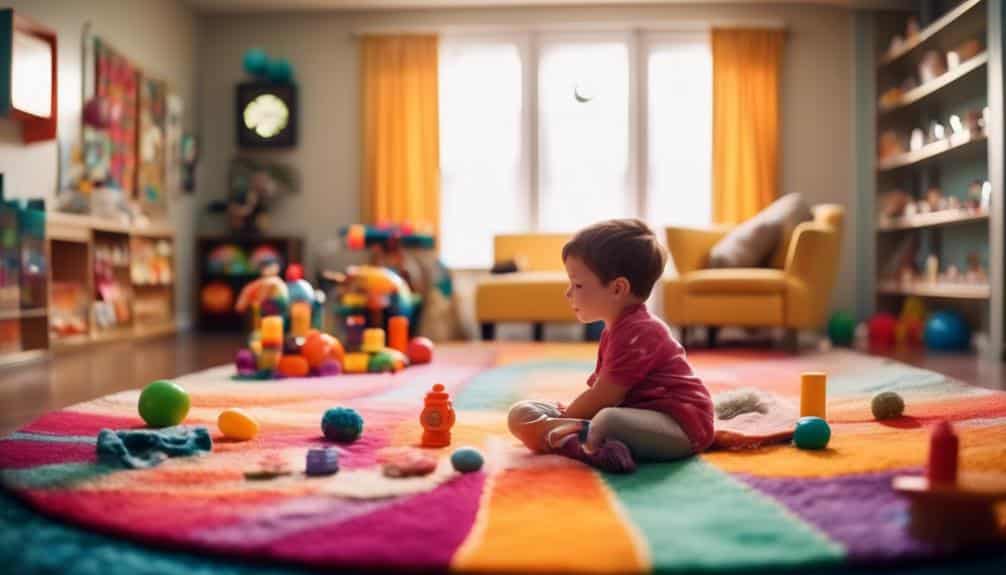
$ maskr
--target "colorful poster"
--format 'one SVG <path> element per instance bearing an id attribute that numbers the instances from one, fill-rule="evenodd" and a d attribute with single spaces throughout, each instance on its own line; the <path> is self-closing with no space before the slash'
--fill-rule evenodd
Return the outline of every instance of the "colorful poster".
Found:
<path id="1" fill-rule="evenodd" d="M 177 94 L 172 93 L 167 95 L 166 106 L 165 145 L 166 170 L 165 179 L 165 188 L 169 196 L 177 196 L 181 190 L 183 178 L 182 146 L 184 102 Z"/>
<path id="2" fill-rule="evenodd" d="M 131 62 L 99 38 L 95 38 L 95 73 L 96 95 L 107 103 L 109 116 L 108 134 L 111 146 L 107 185 L 121 189 L 126 197 L 132 197 L 135 187 L 137 162 L 136 155 L 137 137 L 138 71 Z"/>
<path id="3" fill-rule="evenodd" d="M 162 216 L 166 214 L 165 181 L 165 132 L 166 110 L 166 87 L 163 81 L 143 76 L 140 81 L 139 116 L 139 139 L 137 143 L 139 155 L 139 166 L 136 191 L 140 206 L 148 216 Z"/>

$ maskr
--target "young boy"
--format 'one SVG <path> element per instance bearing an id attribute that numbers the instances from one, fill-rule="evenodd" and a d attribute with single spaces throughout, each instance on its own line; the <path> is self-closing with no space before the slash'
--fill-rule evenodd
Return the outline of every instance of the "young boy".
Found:
<path id="1" fill-rule="evenodd" d="M 713 441 L 713 405 L 708 390 L 692 371 L 682 348 L 662 321 L 650 315 L 644 304 L 664 269 L 667 255 L 648 225 L 634 218 L 601 222 L 580 231 L 563 248 L 562 256 L 570 283 L 566 296 L 580 322 L 587 323 L 603 320 L 605 327 L 601 337 L 596 368 L 587 381 L 587 388 L 567 406 L 536 401 L 523 401 L 510 408 L 509 430 L 534 452 L 564 454 L 609 472 L 634 472 L 636 460 L 667 461 L 683 458 L 707 449 Z"/>

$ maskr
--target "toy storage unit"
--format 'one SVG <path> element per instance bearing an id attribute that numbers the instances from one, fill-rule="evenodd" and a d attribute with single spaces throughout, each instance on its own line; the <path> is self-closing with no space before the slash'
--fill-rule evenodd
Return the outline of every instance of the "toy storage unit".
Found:
<path id="1" fill-rule="evenodd" d="M 207 235 L 198 237 L 196 251 L 196 275 L 198 286 L 195 295 L 194 307 L 197 311 L 197 326 L 200 331 L 229 332 L 248 332 L 247 317 L 234 311 L 233 306 L 243 286 L 260 277 L 258 266 L 260 258 L 273 254 L 279 259 L 281 278 L 289 264 L 302 264 L 303 241 L 300 237 L 278 236 Z"/>
<path id="2" fill-rule="evenodd" d="M 1004 225 L 1003 186 L 1003 0 L 966 0 L 958 2 L 925 1 L 912 13 L 878 13 L 872 21 L 875 49 L 871 55 L 876 87 L 871 104 L 877 148 L 874 161 L 875 219 L 872 223 L 875 264 L 873 279 L 876 311 L 897 314 L 908 296 L 920 297 L 929 311 L 947 310 L 963 316 L 972 331 L 987 335 L 986 355 L 999 359 L 1003 351 L 1004 304 L 1003 295 L 1003 232 Z"/>
<path id="3" fill-rule="evenodd" d="M 51 264 L 49 277 L 50 297 L 48 330 L 51 349 L 58 350 L 83 344 L 168 334 L 176 332 L 174 286 L 174 231 L 166 225 L 154 224 L 144 227 L 131 226 L 85 216 L 49 212 L 47 219 L 47 245 Z"/>

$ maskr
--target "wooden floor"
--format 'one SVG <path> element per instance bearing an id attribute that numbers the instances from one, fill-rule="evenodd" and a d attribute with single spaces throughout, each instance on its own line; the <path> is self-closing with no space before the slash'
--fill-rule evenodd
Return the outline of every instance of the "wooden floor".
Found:
<path id="1" fill-rule="evenodd" d="M 242 341 L 242 337 L 198 334 L 181 335 L 143 341 L 107 344 L 58 355 L 50 359 L 0 369 L 0 434 L 6 434 L 29 422 L 42 413 L 126 389 L 139 388 L 156 379 L 170 378 L 230 362 Z M 982 362 L 971 356 L 940 355 L 921 352 L 902 352 L 889 355 L 894 359 L 944 374 L 969 383 L 997 389 L 1006 389 L 1006 373 L 1002 363 Z"/>
<path id="2" fill-rule="evenodd" d="M 29 422 L 42 413 L 123 390 L 141 387 L 157 379 L 170 378 L 230 362 L 243 339 L 238 336 L 182 334 L 134 342 L 102 344 L 58 354 L 49 359 L 7 367 L 0 369 L 0 434 L 5 434 Z"/>

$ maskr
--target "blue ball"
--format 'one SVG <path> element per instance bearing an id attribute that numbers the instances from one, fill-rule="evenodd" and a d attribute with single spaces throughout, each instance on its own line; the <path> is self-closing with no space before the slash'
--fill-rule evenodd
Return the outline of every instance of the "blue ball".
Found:
<path id="1" fill-rule="evenodd" d="M 451 457 L 451 463 L 455 470 L 464 473 L 476 472 L 482 468 L 484 461 L 482 454 L 476 449 L 469 447 L 463 447 L 454 451 Z"/>
<path id="2" fill-rule="evenodd" d="M 275 60 L 270 60 L 267 64 L 265 72 L 270 81 L 277 83 L 289 83 L 293 77 L 293 69 L 290 63 L 285 59 L 277 59 Z"/>
<path id="3" fill-rule="evenodd" d="M 359 438 L 363 429 L 363 418 L 353 408 L 339 407 L 327 409 L 324 415 L 321 424 L 324 435 L 328 440 L 345 443 L 352 442 Z"/>
<path id="4" fill-rule="evenodd" d="M 802 417 L 797 422 L 794 433 L 794 442 L 798 448 L 814 450 L 825 448 L 830 440 L 831 432 L 830 427 L 824 419 L 817 417 Z"/>
<path id="5" fill-rule="evenodd" d="M 930 315 L 925 324 L 924 341 L 929 349 L 945 351 L 963 350 L 968 348 L 970 344 L 970 335 L 968 326 L 960 315 L 954 312 L 946 311 L 938 311 Z"/>
<path id="6" fill-rule="evenodd" d="M 268 68 L 269 58 L 263 50 L 256 48 L 251 48 L 246 51 L 243 57 L 243 62 L 244 70 L 249 74 L 253 76 L 262 76 L 266 74 Z"/>

